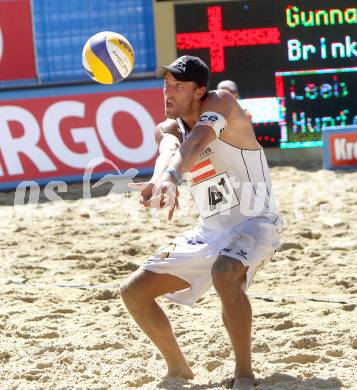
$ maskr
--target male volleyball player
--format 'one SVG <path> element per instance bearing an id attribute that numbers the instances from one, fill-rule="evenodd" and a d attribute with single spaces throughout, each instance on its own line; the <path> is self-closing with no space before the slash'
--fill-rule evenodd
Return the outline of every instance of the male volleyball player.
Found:
<path id="1" fill-rule="evenodd" d="M 254 376 L 251 364 L 251 329 L 252 315 L 250 303 L 245 293 L 257 269 L 272 257 L 278 245 L 280 221 L 275 209 L 272 197 L 270 174 L 263 150 L 257 142 L 250 122 L 242 109 L 231 94 L 225 91 L 208 91 L 210 73 L 206 64 L 197 57 L 182 56 L 170 65 L 157 69 L 157 75 L 164 78 L 164 95 L 166 120 L 157 126 L 156 137 L 160 154 L 156 161 L 154 174 L 149 183 L 131 183 L 130 187 L 141 191 L 143 206 L 157 208 L 168 207 L 170 220 L 177 206 L 178 194 L 177 187 L 188 172 L 191 191 L 200 214 L 200 222 L 198 227 L 179 236 L 169 245 L 151 257 L 121 285 L 121 295 L 130 313 L 139 326 L 156 345 L 167 362 L 169 376 L 193 377 L 193 373 L 180 349 L 167 317 L 154 299 L 163 295 L 178 303 L 192 305 L 213 284 L 221 300 L 223 321 L 228 331 L 236 359 L 233 389 L 253 389 Z"/>

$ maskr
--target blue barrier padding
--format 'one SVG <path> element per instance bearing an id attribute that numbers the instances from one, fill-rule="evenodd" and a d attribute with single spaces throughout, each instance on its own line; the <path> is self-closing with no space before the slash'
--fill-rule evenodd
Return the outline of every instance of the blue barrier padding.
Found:
<path id="1" fill-rule="evenodd" d="M 83 182 L 83 175 L 71 175 L 69 176 L 56 176 L 43 179 L 29 179 L 28 181 L 34 182 L 41 186 L 45 185 L 52 181 L 62 181 L 68 184 L 73 183 L 79 183 Z M 21 189 L 21 183 L 25 182 L 23 180 L 17 181 L 2 183 L 0 183 L 0 191 L 8 191 L 16 189 L 19 185 Z M 109 173 L 118 174 L 118 172 L 110 170 L 105 172 L 97 173 L 91 175 L 91 181 L 95 181 L 100 179 Z M 153 174 L 154 168 L 143 168 L 141 169 L 137 169 L 139 173 L 137 176 L 145 176 Z M 119 176 L 122 178 L 125 178 L 125 172 Z"/>
<path id="2" fill-rule="evenodd" d="M 134 90 L 139 90 L 157 88 L 162 88 L 163 85 L 162 80 L 156 79 L 151 80 L 135 80 L 125 81 L 118 84 L 110 85 L 104 85 L 96 83 L 91 84 L 64 86 L 59 86 L 36 88 L 21 89 L 21 90 L 0 91 L 0 101 L 9 100 L 28 99 L 42 97 L 54 97 L 59 96 L 91 94 L 111 92 L 122 92 Z"/>
<path id="3" fill-rule="evenodd" d="M 149 72 L 155 70 L 156 64 L 153 7 L 152 0 L 76 0 L 66 1 L 44 0 L 32 0 L 32 7 L 34 25 L 36 56 L 39 82 L 88 80 L 88 76 L 82 68 L 82 50 L 85 43 L 92 35 L 102 31 L 113 31 L 124 35 L 131 43 L 135 52 L 135 63 L 134 72 Z"/>

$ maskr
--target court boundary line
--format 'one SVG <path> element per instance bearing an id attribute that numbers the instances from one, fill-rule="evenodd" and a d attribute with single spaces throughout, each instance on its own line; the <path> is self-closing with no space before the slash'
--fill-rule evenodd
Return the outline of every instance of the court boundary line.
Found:
<path id="1" fill-rule="evenodd" d="M 339 296 L 335 298 L 326 298 L 325 296 L 317 295 L 295 295 L 273 294 L 263 294 L 251 292 L 247 291 L 247 295 L 252 298 L 269 302 L 276 302 L 288 299 L 289 300 L 295 300 L 317 302 L 335 303 L 344 304 L 350 304 L 357 303 L 357 296 L 347 297 Z M 14 286 L 24 288 L 69 288 L 83 290 L 108 290 L 119 291 L 119 285 L 93 285 L 71 284 L 60 283 L 56 284 L 34 283 L 29 284 L 17 282 L 12 281 L 8 283 L 0 283 L 1 287 L 7 286 L 10 288 Z"/>

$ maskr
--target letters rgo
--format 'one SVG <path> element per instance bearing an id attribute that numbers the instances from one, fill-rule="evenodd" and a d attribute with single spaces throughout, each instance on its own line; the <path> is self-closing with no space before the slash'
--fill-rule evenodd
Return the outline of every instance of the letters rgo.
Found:
<path id="1" fill-rule="evenodd" d="M 73 100 L 59 100 L 49 105 L 47 99 L 38 100 L 37 106 L 41 106 L 45 101 L 45 110 L 35 109 L 31 110 L 16 104 L 0 105 L 0 178 L 8 176 L 35 177 L 34 166 L 37 171 L 36 176 L 41 177 L 50 175 L 55 176 L 70 174 L 79 174 L 90 165 L 92 160 L 104 157 L 129 164 L 138 164 L 152 160 L 158 150 L 154 141 L 155 121 L 149 111 L 136 100 L 121 96 L 113 96 L 101 100 L 100 104 L 96 107 L 94 123 L 89 126 L 77 127 L 73 125 L 68 130 L 68 124 L 71 118 L 74 124 L 81 118 L 88 124 L 88 107 L 83 101 Z M 139 126 L 141 133 L 141 144 L 136 147 L 128 147 L 123 141 L 130 136 L 130 128 L 115 129 L 113 125 L 113 117 L 122 111 L 133 117 Z M 81 100 L 87 99 L 88 106 L 92 98 L 88 95 L 83 95 Z M 122 134 L 119 140 L 118 133 Z M 22 128 L 20 133 L 17 128 Z M 62 128 L 66 125 L 66 131 Z"/>

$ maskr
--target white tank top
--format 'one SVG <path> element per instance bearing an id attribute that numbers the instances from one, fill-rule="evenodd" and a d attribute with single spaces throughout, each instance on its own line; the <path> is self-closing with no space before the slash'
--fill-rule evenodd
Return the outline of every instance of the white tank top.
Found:
<path id="1" fill-rule="evenodd" d="M 263 148 L 251 150 L 237 148 L 220 139 L 216 138 L 206 149 L 188 174 L 186 174 L 186 179 L 199 212 L 201 225 L 209 229 L 225 229 L 249 219 L 256 217 L 266 217 L 280 228 L 281 222 L 276 210 L 275 200 L 273 194 L 270 173 Z M 184 141 L 189 133 L 184 123 L 179 117 L 177 121 Z"/>

